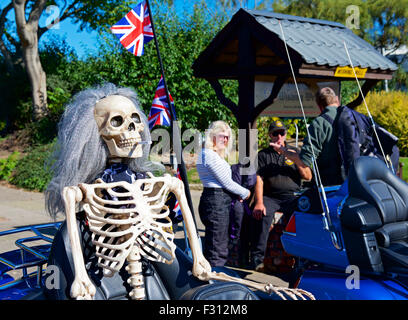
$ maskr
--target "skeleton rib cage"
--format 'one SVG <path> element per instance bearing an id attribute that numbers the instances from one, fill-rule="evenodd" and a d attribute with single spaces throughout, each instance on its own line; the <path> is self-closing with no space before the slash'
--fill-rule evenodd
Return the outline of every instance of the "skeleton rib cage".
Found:
<path id="1" fill-rule="evenodd" d="M 169 185 L 159 179 L 141 179 L 132 184 L 123 181 L 110 183 L 106 183 L 99 179 L 95 184 L 81 184 L 80 188 L 84 191 L 85 197 L 83 207 L 86 213 L 92 237 L 92 242 L 95 247 L 98 263 L 106 276 L 112 276 L 114 272 L 118 272 L 134 249 L 138 249 L 138 254 L 146 259 L 171 264 L 174 259 L 175 245 L 173 241 L 172 223 L 169 217 L 169 209 L 165 204 L 169 190 Z"/>

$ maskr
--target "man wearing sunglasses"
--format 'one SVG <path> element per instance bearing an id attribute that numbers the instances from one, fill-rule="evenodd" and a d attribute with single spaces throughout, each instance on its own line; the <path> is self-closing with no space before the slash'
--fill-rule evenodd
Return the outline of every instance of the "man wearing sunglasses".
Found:
<path id="1" fill-rule="evenodd" d="M 276 151 L 272 146 L 262 150 L 258 154 L 258 160 L 257 179 L 255 189 L 255 206 L 253 210 L 251 225 L 251 243 L 250 247 L 251 267 L 256 270 L 262 269 L 263 263 L 270 228 L 276 212 L 290 213 L 295 209 L 296 205 L 295 197 L 294 193 L 300 191 L 301 180 L 301 176 L 295 163 Z M 286 148 L 286 136 L 287 132 L 286 128 L 282 122 L 278 120 L 271 123 L 269 129 L 270 142 Z"/>

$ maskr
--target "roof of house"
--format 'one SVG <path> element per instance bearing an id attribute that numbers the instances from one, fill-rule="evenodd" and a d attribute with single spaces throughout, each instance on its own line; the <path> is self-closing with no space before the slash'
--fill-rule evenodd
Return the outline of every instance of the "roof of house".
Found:
<path id="1" fill-rule="evenodd" d="M 207 47 L 194 62 L 193 68 L 196 76 L 208 78 L 236 78 L 241 74 L 251 74 L 263 76 L 290 74 L 287 63 L 288 59 L 283 44 L 283 38 L 279 23 L 281 23 L 291 58 L 295 62 L 300 74 L 306 77 L 318 77 L 330 79 L 335 77 L 336 67 L 351 66 L 345 48 L 346 44 L 354 67 L 367 68 L 366 79 L 391 79 L 393 71 L 397 70 L 397 65 L 377 51 L 372 45 L 356 35 L 342 24 L 335 22 L 294 16 L 265 11 L 240 9 L 232 18 L 230 22 L 218 33 Z M 252 49 L 256 62 L 249 68 L 249 63 Z M 246 34 L 251 33 L 251 42 L 245 42 Z M 245 48 L 252 45 L 251 50 Z"/>
<path id="2" fill-rule="evenodd" d="M 396 70 L 397 66 L 390 60 L 383 56 L 370 44 L 356 35 L 349 29 L 339 23 L 328 21 L 287 15 L 265 11 L 245 10 L 250 14 L 255 17 L 256 21 L 272 32 L 276 34 L 283 40 L 281 31 L 279 25 L 279 20 L 281 22 L 287 45 L 299 53 L 306 63 L 321 65 L 336 66 L 345 66 L 350 65 L 345 49 L 344 42 L 346 43 L 354 67 L 387 70 Z"/>

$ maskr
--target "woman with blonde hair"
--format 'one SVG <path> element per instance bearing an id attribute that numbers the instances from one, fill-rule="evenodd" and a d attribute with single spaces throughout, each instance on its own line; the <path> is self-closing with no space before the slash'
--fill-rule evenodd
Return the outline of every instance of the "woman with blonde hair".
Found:
<path id="1" fill-rule="evenodd" d="M 216 121 L 211 124 L 206 132 L 204 144 L 197 161 L 197 170 L 204 189 L 200 199 L 199 212 L 201 220 L 205 226 L 205 230 L 204 255 L 213 267 L 221 267 L 226 263 L 228 256 L 228 233 L 232 195 L 237 195 L 242 199 L 248 199 L 250 195 L 250 191 L 232 180 L 232 175 L 231 168 L 225 158 L 232 149 L 232 131 L 228 124 L 223 121 Z"/>

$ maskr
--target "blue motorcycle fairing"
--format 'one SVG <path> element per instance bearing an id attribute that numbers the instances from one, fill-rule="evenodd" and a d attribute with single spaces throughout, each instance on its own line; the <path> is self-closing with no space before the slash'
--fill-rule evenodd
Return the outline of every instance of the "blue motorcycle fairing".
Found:
<path id="1" fill-rule="evenodd" d="M 306 270 L 303 275 L 298 287 L 313 293 L 317 300 L 408 300 L 408 292 L 407 288 L 392 280 L 368 278 L 368 277 L 351 273 L 319 270 Z"/>
<path id="2" fill-rule="evenodd" d="M 281 240 L 283 246 L 286 252 L 292 255 L 301 257 L 313 261 L 336 267 L 345 268 L 349 265 L 341 234 L 341 227 L 339 217 L 339 212 L 341 212 L 341 206 L 348 195 L 348 185 L 346 180 L 340 187 L 329 187 L 325 188 L 330 217 L 332 222 L 332 228 L 336 235 L 341 246 L 341 250 L 337 249 L 334 245 L 331 238 L 331 233 L 325 229 L 325 222 L 322 214 L 308 213 L 297 211 L 293 213 L 296 225 L 296 233 L 292 233 L 284 231 Z"/>

